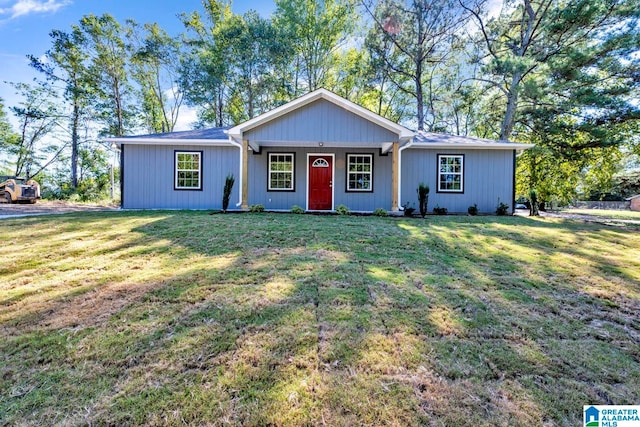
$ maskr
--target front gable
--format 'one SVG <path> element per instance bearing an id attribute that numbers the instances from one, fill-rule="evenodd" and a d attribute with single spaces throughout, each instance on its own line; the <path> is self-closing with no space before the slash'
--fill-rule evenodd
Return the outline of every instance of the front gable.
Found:
<path id="1" fill-rule="evenodd" d="M 319 89 L 232 128 L 228 132 L 229 137 L 238 143 L 246 141 L 253 151 L 260 151 L 262 146 L 317 147 L 355 147 L 378 148 L 383 152 L 389 151 L 395 141 L 402 145 L 410 141 L 415 133 L 402 126 L 372 112 L 333 93 L 324 89 Z"/>
<path id="2" fill-rule="evenodd" d="M 287 142 L 297 145 L 308 143 L 316 144 L 319 142 L 355 145 L 359 146 L 386 143 L 391 143 L 398 140 L 398 134 L 390 131 L 377 124 L 324 99 L 319 99 L 265 123 L 244 133 L 243 138 L 263 144 L 278 143 L 282 144 Z"/>

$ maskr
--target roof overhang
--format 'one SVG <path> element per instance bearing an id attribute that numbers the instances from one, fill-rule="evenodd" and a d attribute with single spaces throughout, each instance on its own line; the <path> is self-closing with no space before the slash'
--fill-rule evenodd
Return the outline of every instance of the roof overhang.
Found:
<path id="1" fill-rule="evenodd" d="M 402 145 L 406 144 L 414 137 L 415 133 L 401 125 L 372 112 L 325 89 L 318 89 L 279 107 L 247 121 L 228 130 L 228 134 L 234 141 L 241 143 L 245 133 L 313 102 L 322 99 L 330 102 L 397 135 L 397 141 Z M 260 145 L 287 146 L 306 146 L 303 144 L 312 144 L 309 146 L 318 146 L 318 142 L 300 141 L 250 141 L 249 146 L 255 151 L 260 151 Z M 327 142 L 327 146 L 340 147 L 355 147 L 359 144 L 346 142 Z M 394 141 L 380 142 L 380 147 L 383 152 L 389 151 Z"/>
<path id="2" fill-rule="evenodd" d="M 212 146 L 230 146 L 234 145 L 227 139 L 224 140 L 220 139 L 189 139 L 151 138 L 122 137 L 120 138 L 109 138 L 105 141 L 113 143 L 120 147 L 124 144 L 129 145 L 160 145 L 183 146 L 191 145 Z"/>
<path id="3" fill-rule="evenodd" d="M 448 150 L 446 149 L 457 150 L 463 149 L 482 150 L 511 150 L 522 151 L 534 147 L 536 144 L 531 144 L 508 141 L 486 139 L 480 138 L 439 133 L 420 131 L 416 135 L 411 148 L 431 149 Z"/>
<path id="4" fill-rule="evenodd" d="M 511 150 L 522 151 L 534 147 L 536 144 L 512 143 L 478 144 L 468 143 L 470 144 L 442 143 L 431 143 L 417 142 L 411 145 L 411 148 L 430 149 L 446 149 L 459 150 L 463 149 L 486 150 Z"/>

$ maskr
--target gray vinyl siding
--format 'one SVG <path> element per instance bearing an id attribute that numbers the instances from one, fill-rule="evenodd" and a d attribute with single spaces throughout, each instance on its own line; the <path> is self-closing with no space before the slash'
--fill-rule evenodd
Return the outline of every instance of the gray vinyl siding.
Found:
<path id="1" fill-rule="evenodd" d="M 236 179 L 229 207 L 231 210 L 239 200 L 239 158 L 239 149 L 234 147 L 174 146 L 141 145 L 128 145 L 124 144 L 124 180 L 123 209 L 220 209 L 222 204 L 222 193 L 226 175 L 232 173 Z M 174 153 L 176 151 L 202 151 L 202 190 L 174 190 Z"/>
<path id="2" fill-rule="evenodd" d="M 392 156 L 380 156 L 378 148 L 372 149 L 338 148 L 310 149 L 279 147 L 263 147 L 261 154 L 249 154 L 249 186 L 248 205 L 263 204 L 267 210 L 290 210 L 294 204 L 306 209 L 307 205 L 307 154 L 334 154 L 334 207 L 343 204 L 353 211 L 372 211 L 377 208 L 391 209 L 391 166 Z M 364 153 L 373 155 L 373 192 L 346 192 L 346 168 L 347 154 Z M 267 191 L 268 175 L 268 153 L 295 153 L 294 178 L 295 191 Z"/>
<path id="3" fill-rule="evenodd" d="M 410 148 L 403 151 L 401 157 L 401 206 L 408 201 L 418 206 L 416 190 L 420 182 L 425 182 L 430 188 L 428 207 L 429 213 L 436 206 L 447 208 L 449 212 L 466 213 L 469 206 L 477 204 L 480 212 L 487 213 L 495 213 L 499 201 L 507 204 L 513 209 L 513 150 L 482 150 L 414 149 Z M 437 154 L 464 154 L 464 193 L 437 193 L 437 158 Z"/>
<path id="4" fill-rule="evenodd" d="M 244 138 L 248 140 L 263 141 L 313 141 L 363 143 L 390 142 L 397 141 L 398 135 L 336 105 L 326 100 L 318 100 L 245 133 Z"/>

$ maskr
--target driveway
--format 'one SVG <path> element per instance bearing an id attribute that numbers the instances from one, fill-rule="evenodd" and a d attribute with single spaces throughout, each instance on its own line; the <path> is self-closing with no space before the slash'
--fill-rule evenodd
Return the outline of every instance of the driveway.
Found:
<path id="1" fill-rule="evenodd" d="M 93 205 L 76 203 L 64 201 L 44 201 L 40 200 L 34 204 L 16 204 L 0 203 L 0 219 L 23 216 L 37 215 L 58 214 L 74 212 L 96 211 L 115 210 L 118 206 L 110 205 Z"/>

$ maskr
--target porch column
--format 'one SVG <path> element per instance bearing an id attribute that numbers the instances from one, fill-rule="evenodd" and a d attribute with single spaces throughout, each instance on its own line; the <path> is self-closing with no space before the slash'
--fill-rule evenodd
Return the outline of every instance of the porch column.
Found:
<path id="1" fill-rule="evenodd" d="M 248 140 L 243 139 L 242 146 L 242 173 L 241 171 L 242 178 L 241 201 L 241 210 L 248 210 L 249 206 L 248 205 L 248 150 L 249 152 Z"/>
<path id="2" fill-rule="evenodd" d="M 399 212 L 399 205 L 398 201 L 399 191 L 398 185 L 399 181 L 399 142 L 393 142 L 392 151 L 393 151 L 392 156 L 392 204 L 391 208 L 392 212 Z"/>

